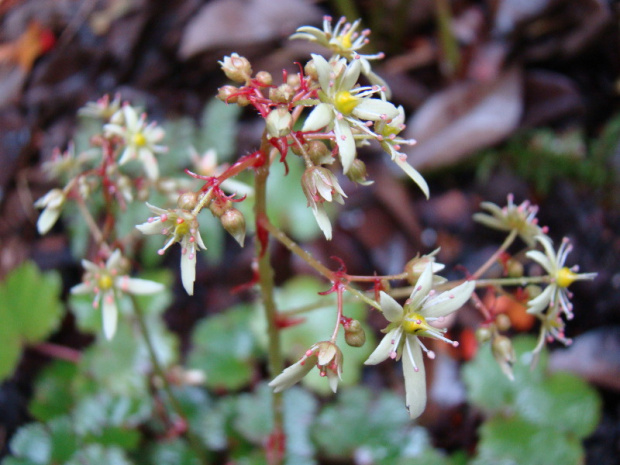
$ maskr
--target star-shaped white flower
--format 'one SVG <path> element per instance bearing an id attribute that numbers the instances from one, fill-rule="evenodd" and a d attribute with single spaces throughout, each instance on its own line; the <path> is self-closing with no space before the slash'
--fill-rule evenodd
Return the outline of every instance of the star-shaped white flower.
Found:
<path id="1" fill-rule="evenodd" d="M 361 70 L 360 60 L 355 60 L 347 65 L 346 60 L 342 59 L 335 62 L 329 62 L 319 55 L 313 54 L 313 59 L 317 72 L 320 86 L 319 97 L 321 102 L 310 113 L 303 126 L 302 131 L 315 131 L 325 128 L 333 129 L 344 173 L 348 172 L 356 156 L 356 144 L 353 134 L 353 128 L 378 140 L 378 136 L 368 129 L 365 121 L 389 120 L 397 116 L 399 112 L 393 104 L 382 99 L 369 97 L 381 90 L 378 86 L 356 86 Z"/>
<path id="2" fill-rule="evenodd" d="M 155 153 L 163 153 L 167 150 L 165 146 L 157 145 L 164 138 L 165 132 L 153 122 L 147 125 L 145 113 L 138 117 L 136 110 L 131 105 L 125 104 L 111 119 L 111 123 L 104 125 L 104 132 L 107 137 L 114 135 L 122 137 L 125 145 L 125 148 L 119 159 L 119 165 L 124 164 L 131 160 L 137 159 L 141 161 L 147 177 L 152 180 L 156 180 L 159 176 L 159 171 L 157 161 L 155 157 Z"/>
<path id="3" fill-rule="evenodd" d="M 336 176 L 328 169 L 317 165 L 306 170 L 302 176 L 302 189 L 312 210 L 318 224 L 327 239 L 330 240 L 332 236 L 332 229 L 330 221 L 324 208 L 324 202 L 330 202 L 335 201 L 341 204 L 345 204 L 343 197 L 347 197 L 338 182 Z"/>
<path id="4" fill-rule="evenodd" d="M 49 191 L 46 195 L 39 199 L 34 204 L 35 207 L 43 209 L 37 222 L 37 226 L 38 232 L 42 235 L 47 233 L 54 225 L 58 219 L 62 211 L 62 209 L 66 200 L 66 196 L 63 190 L 56 188 Z"/>
<path id="5" fill-rule="evenodd" d="M 389 358 L 398 360 L 402 357 L 406 394 L 406 406 L 412 419 L 418 417 L 424 410 L 426 403 L 426 389 L 425 372 L 422 351 L 426 352 L 429 358 L 434 358 L 434 353 L 426 348 L 418 337 L 429 337 L 447 342 L 455 346 L 459 344 L 448 339 L 442 334 L 446 331 L 430 325 L 429 322 L 440 320 L 458 309 L 470 299 L 475 287 L 475 281 L 468 281 L 448 291 L 438 293 L 432 290 L 433 278 L 432 265 L 429 264 L 421 275 L 404 307 L 398 304 L 394 299 L 384 292 L 380 292 L 380 304 L 384 315 L 390 323 L 385 330 L 386 334 L 375 350 L 366 361 L 367 366 L 377 364 Z"/>
<path id="6" fill-rule="evenodd" d="M 87 260 L 82 260 L 82 265 L 85 271 L 83 282 L 71 288 L 71 294 L 86 294 L 95 293 L 93 307 L 98 309 L 102 302 L 102 316 L 104 336 L 110 340 L 114 335 L 116 330 L 118 317 L 118 310 L 116 301 L 118 292 L 136 295 L 147 295 L 160 292 L 165 288 L 161 283 L 137 278 L 132 278 L 123 273 L 122 253 L 117 249 L 110 256 L 105 264 L 96 264 Z"/>
<path id="7" fill-rule="evenodd" d="M 335 394 L 337 390 L 338 383 L 341 378 L 342 368 L 342 352 L 334 342 L 324 341 L 315 344 L 309 349 L 299 361 L 287 368 L 279 375 L 270 382 L 269 386 L 274 388 L 274 392 L 280 392 L 292 386 L 298 382 L 310 372 L 315 365 L 320 369 L 320 375 L 328 378 L 330 387 Z"/>
<path id="8" fill-rule="evenodd" d="M 148 219 L 145 223 L 136 226 L 143 234 L 162 234 L 170 237 L 164 246 L 158 252 L 161 256 L 173 243 L 178 242 L 182 248 L 181 257 L 181 277 L 184 288 L 189 295 L 193 295 L 194 284 L 196 272 L 196 253 L 201 249 L 207 249 L 201 237 L 199 230 L 199 225 L 196 216 L 190 212 L 182 209 L 165 210 L 146 203 L 150 210 L 157 215 Z"/>

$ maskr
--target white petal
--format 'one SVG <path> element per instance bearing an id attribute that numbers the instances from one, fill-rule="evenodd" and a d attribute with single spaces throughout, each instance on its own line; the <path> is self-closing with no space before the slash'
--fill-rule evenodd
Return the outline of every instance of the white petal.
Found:
<path id="1" fill-rule="evenodd" d="M 549 274 L 553 275 L 555 270 L 554 269 L 555 267 L 546 255 L 541 252 L 536 250 L 526 252 L 527 257 L 540 264 Z"/>
<path id="2" fill-rule="evenodd" d="M 330 88 L 329 84 L 331 79 L 332 68 L 330 64 L 320 55 L 312 54 L 313 61 L 318 75 L 320 85 L 323 90 L 326 91 Z"/>
<path id="3" fill-rule="evenodd" d="M 149 179 L 154 181 L 158 179 L 159 173 L 158 165 L 157 161 L 153 155 L 152 151 L 146 148 L 141 148 L 138 153 L 138 157 L 139 157 L 143 164 L 144 168 L 146 174 Z"/>
<path id="4" fill-rule="evenodd" d="M 427 296 L 431 289 L 433 281 L 432 264 L 427 264 L 424 270 L 418 279 L 410 296 L 410 301 L 409 305 L 416 311 L 422 304 L 422 300 Z"/>
<path id="5" fill-rule="evenodd" d="M 355 141 L 348 122 L 344 120 L 334 119 L 334 131 L 336 138 L 336 142 L 339 149 L 340 159 L 343 166 L 343 171 L 346 175 L 352 165 L 356 155 Z"/>
<path id="6" fill-rule="evenodd" d="M 399 113 L 397 108 L 392 103 L 374 98 L 363 98 L 352 112 L 353 115 L 361 119 L 366 120 L 377 121 L 381 119 L 385 119 L 389 120 L 397 117 Z"/>
<path id="7" fill-rule="evenodd" d="M 426 404 L 426 389 L 425 370 L 421 347 L 418 342 L 416 336 L 408 335 L 406 339 L 405 345 L 402 356 L 403 372 L 405 380 L 406 400 L 406 404 L 411 419 L 415 419 L 424 411 Z M 413 361 L 419 371 L 415 371 Z M 411 356 L 414 358 L 412 363 Z"/>
<path id="8" fill-rule="evenodd" d="M 37 224 L 37 228 L 38 232 L 42 235 L 47 233 L 51 229 L 58 219 L 61 212 L 61 210 L 56 208 L 45 208 L 41 213 L 38 219 Z"/>
<path id="9" fill-rule="evenodd" d="M 197 228 L 196 231 L 195 237 L 197 245 L 202 249 L 206 249 L 207 248 L 205 244 L 204 243 L 199 230 Z"/>
<path id="10" fill-rule="evenodd" d="M 122 165 L 134 159 L 136 155 L 136 152 L 134 148 L 130 146 L 127 146 L 120 156 L 118 163 L 120 165 Z"/>
<path id="11" fill-rule="evenodd" d="M 148 221 L 142 224 L 136 226 L 136 228 L 144 234 L 148 235 L 155 234 L 160 234 L 166 225 L 159 220 L 153 220 L 155 221 L 148 222 Z"/>
<path id="12" fill-rule="evenodd" d="M 117 326 L 118 312 L 113 292 L 109 291 L 102 295 L 103 306 L 102 307 L 103 329 L 105 337 L 110 341 L 114 335 L 116 331 Z"/>
<path id="13" fill-rule="evenodd" d="M 196 258 L 195 254 L 190 252 L 186 250 L 185 253 L 181 253 L 181 277 L 183 286 L 189 295 L 193 295 L 195 278 L 196 272 Z"/>
<path id="14" fill-rule="evenodd" d="M 437 297 L 429 299 L 424 305 L 420 313 L 425 317 L 432 317 L 436 318 L 446 316 L 460 308 L 463 305 L 469 300 L 475 288 L 475 281 L 467 281 L 451 290 L 441 293 Z"/>
<path id="15" fill-rule="evenodd" d="M 280 392 L 292 386 L 301 380 L 316 364 L 316 356 L 312 356 L 305 359 L 303 359 L 283 370 L 283 372 L 271 381 L 268 385 L 274 388 L 274 392 Z"/>
<path id="16" fill-rule="evenodd" d="M 428 199 L 430 195 L 429 188 L 423 176 L 408 163 L 400 158 L 398 154 L 393 160 L 418 186 L 423 192 L 427 199 Z"/>
<path id="17" fill-rule="evenodd" d="M 340 378 L 339 379 L 339 375 L 328 369 L 327 371 L 326 369 L 326 373 L 331 390 L 335 393 L 337 392 L 338 383 Z"/>
<path id="18" fill-rule="evenodd" d="M 125 126 L 131 130 L 135 130 L 137 126 L 138 122 L 138 117 L 136 112 L 132 106 L 126 104 L 123 108 L 123 112 L 125 120 Z"/>
<path id="19" fill-rule="evenodd" d="M 399 332 L 403 330 L 399 327 L 388 332 L 382 339 L 379 344 L 364 363 L 366 365 L 374 365 L 382 362 L 388 358 L 393 349 L 393 342 L 396 338 Z"/>
<path id="20" fill-rule="evenodd" d="M 402 306 L 384 291 L 380 291 L 380 303 L 383 314 L 386 319 L 391 322 L 399 322 L 402 320 L 404 312 Z"/>
<path id="21" fill-rule="evenodd" d="M 549 305 L 557 286 L 552 284 L 546 287 L 542 293 L 535 298 L 528 301 L 527 306 L 528 306 L 527 313 L 534 314 L 539 314 L 543 312 Z"/>
<path id="22" fill-rule="evenodd" d="M 505 230 L 509 229 L 505 223 L 496 218 L 483 213 L 475 213 L 473 216 L 474 221 L 476 221 L 492 229 Z"/>
<path id="23" fill-rule="evenodd" d="M 115 284 L 116 287 L 123 292 L 138 295 L 148 295 L 160 292 L 164 290 L 164 285 L 160 283 L 144 279 L 136 278 L 131 278 L 127 276 L 117 277 Z"/>
<path id="24" fill-rule="evenodd" d="M 324 234 L 327 240 L 331 240 L 332 236 L 332 227 L 328 216 L 323 206 L 321 205 L 316 205 L 312 210 L 318 225 Z"/>
<path id="25" fill-rule="evenodd" d="M 328 345 L 323 345 L 324 350 L 320 350 L 317 357 L 318 363 L 320 366 L 326 365 L 336 356 L 337 350 L 336 346 L 333 343 Z"/>
<path id="26" fill-rule="evenodd" d="M 352 89 L 358 81 L 361 70 L 361 66 L 359 60 L 353 60 L 347 67 L 341 78 L 339 83 L 337 85 L 339 90 L 348 91 Z"/>
<path id="27" fill-rule="evenodd" d="M 327 126 L 334 118 L 334 114 L 331 105 L 324 103 L 320 103 L 313 109 L 306 119 L 302 127 L 302 131 L 316 131 L 321 129 Z"/>
<path id="28" fill-rule="evenodd" d="M 114 269 L 118 268 L 121 263 L 122 255 L 121 251 L 119 249 L 115 249 L 106 262 L 106 268 L 110 271 L 114 270 Z"/>
<path id="29" fill-rule="evenodd" d="M 81 283 L 79 284 L 74 286 L 70 289 L 71 294 L 79 294 L 77 295 L 92 293 L 95 287 L 91 284 Z"/>

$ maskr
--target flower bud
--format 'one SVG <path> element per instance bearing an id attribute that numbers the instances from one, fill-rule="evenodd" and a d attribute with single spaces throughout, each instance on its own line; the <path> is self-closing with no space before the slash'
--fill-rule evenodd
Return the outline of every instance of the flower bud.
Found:
<path id="1" fill-rule="evenodd" d="M 313 60 L 311 60 L 305 65 L 304 70 L 305 74 L 310 77 L 314 80 L 318 80 L 318 75 L 315 64 Z"/>
<path id="2" fill-rule="evenodd" d="M 262 86 L 268 86 L 272 85 L 273 81 L 272 75 L 269 72 L 265 71 L 260 71 L 256 73 L 255 78 Z"/>
<path id="3" fill-rule="evenodd" d="M 310 158 L 314 165 L 328 164 L 332 163 L 334 159 L 333 159 L 331 151 L 327 145 L 321 141 L 317 140 L 312 140 L 307 143 L 306 148 L 308 154 Z"/>
<path id="4" fill-rule="evenodd" d="M 198 203 L 198 193 L 194 192 L 185 192 L 179 196 L 177 202 L 177 206 L 181 209 L 185 210 L 190 211 L 194 209 Z"/>
<path id="5" fill-rule="evenodd" d="M 238 94 L 239 90 L 237 87 L 230 85 L 226 85 L 219 88 L 218 87 L 218 91 L 217 98 L 226 103 L 237 103 L 238 99 Z"/>
<path id="6" fill-rule="evenodd" d="M 295 73 L 296 74 L 288 74 L 286 83 L 293 88 L 295 88 L 299 87 L 300 83 L 300 79 L 299 75 Z"/>
<path id="7" fill-rule="evenodd" d="M 490 328 L 486 327 L 478 327 L 475 333 L 476 339 L 479 343 L 484 343 L 490 340 L 493 334 Z"/>
<path id="8" fill-rule="evenodd" d="M 353 347 L 359 347 L 363 346 L 366 340 L 365 332 L 358 320 L 354 319 L 344 324 L 345 340 L 347 344 Z"/>
<path id="9" fill-rule="evenodd" d="M 289 103 L 291 100 L 295 93 L 294 88 L 287 84 L 282 84 L 276 88 L 271 88 L 269 91 L 269 97 L 273 102 L 278 103 Z"/>
<path id="10" fill-rule="evenodd" d="M 270 138 L 276 138 L 285 136 L 290 133 L 292 124 L 292 117 L 287 108 L 283 107 L 277 107 L 269 113 L 266 119 L 266 126 L 267 132 Z"/>
<path id="11" fill-rule="evenodd" d="M 499 313 L 495 318 L 495 322 L 498 329 L 498 330 L 503 332 L 508 330 L 511 326 L 511 322 L 509 316 L 504 313 Z"/>
<path id="12" fill-rule="evenodd" d="M 533 284 L 529 284 L 531 285 L 526 286 L 525 290 L 527 293 L 528 297 L 530 300 L 535 298 L 539 296 L 540 295 L 542 291 L 540 286 Z"/>
<path id="13" fill-rule="evenodd" d="M 245 57 L 240 56 L 236 53 L 234 53 L 229 56 L 225 56 L 223 62 L 219 62 L 222 69 L 228 78 L 235 82 L 244 83 L 250 79 L 252 72 L 251 64 L 249 62 Z"/>
<path id="14" fill-rule="evenodd" d="M 493 339 L 491 346 L 493 355 L 495 358 L 501 369 L 509 379 L 514 380 L 514 376 L 512 372 L 512 366 L 516 360 L 516 355 L 510 339 L 506 336 L 498 335 Z"/>
<path id="15" fill-rule="evenodd" d="M 210 210 L 215 217 L 220 218 L 229 210 L 233 208 L 231 200 L 225 197 L 217 197 L 213 199 L 209 205 Z"/>
<path id="16" fill-rule="evenodd" d="M 245 236 L 246 230 L 245 220 L 243 214 L 238 210 L 234 208 L 229 208 L 220 218 L 222 225 L 234 238 L 243 248 Z"/>
<path id="17" fill-rule="evenodd" d="M 349 169 L 346 174 L 349 179 L 353 182 L 364 185 L 372 184 L 373 181 L 367 181 L 366 178 L 367 175 L 366 166 L 364 162 L 356 158 Z"/>
<path id="18" fill-rule="evenodd" d="M 516 260 L 512 259 L 511 259 L 506 263 L 507 275 L 510 277 L 522 277 L 524 274 L 524 268 L 522 263 Z"/>

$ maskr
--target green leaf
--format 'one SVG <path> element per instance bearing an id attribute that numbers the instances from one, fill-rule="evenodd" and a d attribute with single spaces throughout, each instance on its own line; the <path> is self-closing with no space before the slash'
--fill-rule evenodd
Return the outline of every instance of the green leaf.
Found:
<path id="1" fill-rule="evenodd" d="M 592 433 L 598 423 L 600 416 L 601 401 L 595 390 L 577 376 L 567 373 L 555 373 L 542 383 L 522 390 L 517 394 L 516 403 L 516 410 L 519 416 L 539 426 L 552 428 L 556 430 L 574 434 L 582 439 Z"/>
<path id="2" fill-rule="evenodd" d="M 200 465 L 201 463 L 186 442 L 181 439 L 175 439 L 177 440 L 163 442 L 152 445 L 148 452 L 148 461 L 143 462 L 146 465 L 156 464 L 159 465 Z"/>
<path id="3" fill-rule="evenodd" d="M 78 451 L 65 465 L 103 464 L 108 465 L 132 465 L 132 463 L 127 457 L 122 449 L 115 447 L 105 447 L 99 444 L 90 444 Z"/>
<path id="4" fill-rule="evenodd" d="M 78 448 L 78 439 L 74 431 L 72 418 L 67 415 L 53 419 L 47 425 L 50 431 L 51 437 L 52 449 L 51 458 L 54 463 L 65 463 L 75 453 Z"/>
<path id="5" fill-rule="evenodd" d="M 262 383 L 257 388 L 254 393 L 246 393 L 238 396 L 236 405 L 237 413 L 234 423 L 235 429 L 239 432 L 248 440 L 256 444 L 262 444 L 272 431 L 273 427 L 272 402 L 272 390 L 266 383 Z"/>
<path id="6" fill-rule="evenodd" d="M 284 411 L 284 428 L 286 435 L 286 443 L 287 445 L 285 463 L 288 465 L 313 465 L 317 463 L 314 457 L 316 450 L 315 446 L 311 439 L 311 427 L 314 421 L 318 408 L 318 403 L 316 399 L 306 391 L 298 387 L 294 387 L 285 391 L 283 395 Z"/>
<path id="7" fill-rule="evenodd" d="M 69 413 L 73 403 L 73 396 L 71 390 L 71 383 L 78 370 L 76 365 L 73 363 L 57 360 L 45 368 L 43 372 L 39 375 L 35 383 L 35 394 L 29 406 L 30 413 L 37 419 L 41 421 L 47 421 L 58 416 Z"/>
<path id="8" fill-rule="evenodd" d="M 486 412 L 501 412 L 513 406 L 518 393 L 536 383 L 541 381 L 547 361 L 547 355 L 545 350 L 540 355 L 540 359 L 532 370 L 531 365 L 531 351 L 536 345 L 535 339 L 530 337 L 518 337 L 513 340 L 513 345 L 517 356 L 517 360 L 513 367 L 515 381 L 510 381 L 503 373 L 492 355 L 488 344 L 480 348 L 474 360 L 466 364 L 463 369 L 463 379 L 466 385 L 469 401 Z"/>
<path id="9" fill-rule="evenodd" d="M 53 271 L 41 273 L 33 262 L 25 262 L 9 274 L 0 291 L 0 327 L 12 320 L 12 326 L 26 343 L 34 343 L 44 340 L 58 325 L 63 315 L 63 307 L 60 302 L 61 280 L 57 272 Z"/>
<path id="10" fill-rule="evenodd" d="M 10 449 L 15 456 L 25 459 L 37 464 L 47 464 L 51 458 L 52 448 L 52 442 L 49 434 L 41 424 L 34 423 L 21 427 L 15 434 L 10 443 Z"/>
<path id="11" fill-rule="evenodd" d="M 237 122 L 242 109 L 235 105 L 229 105 L 219 100 L 214 98 L 205 107 L 202 114 L 201 127 L 198 137 L 197 150 L 204 151 L 211 148 L 215 149 L 218 156 L 218 161 L 228 160 L 234 154 L 236 146 Z"/>
<path id="12" fill-rule="evenodd" d="M 73 413 L 75 431 L 81 435 L 89 435 L 100 437 L 106 436 L 110 440 L 116 436 L 113 431 L 106 432 L 106 429 L 115 428 L 131 429 L 136 427 L 147 420 L 152 415 L 153 401 L 151 397 L 130 398 L 126 396 L 113 395 L 105 391 L 80 399 Z M 129 444 L 133 443 L 134 439 L 130 439 Z"/>
<path id="13" fill-rule="evenodd" d="M 478 455 L 471 465 L 500 465 L 507 464 L 547 465 L 551 464 L 576 465 L 583 463 L 584 452 L 579 440 L 547 427 L 541 427 L 518 418 L 507 418 L 497 417 L 484 423 L 480 430 L 481 439 L 478 445 Z"/>
<path id="14" fill-rule="evenodd" d="M 17 366 L 21 356 L 22 351 L 22 347 L 19 333 L 15 329 L 13 322 L 8 316 L 8 308 L 0 306 L 0 341 L 2 341 L 2 350 L 0 350 L 0 381 L 11 375 Z"/>
<path id="15" fill-rule="evenodd" d="M 208 317 L 198 324 L 192 336 L 193 345 L 189 356 L 188 365 L 193 368 L 201 369 L 206 373 L 207 377 L 206 385 L 211 388 L 232 390 L 239 389 L 248 384 L 251 379 L 253 371 L 253 361 L 255 350 L 255 341 L 249 326 L 252 316 L 252 309 L 248 306 L 243 305 L 232 308 L 224 313 Z"/>

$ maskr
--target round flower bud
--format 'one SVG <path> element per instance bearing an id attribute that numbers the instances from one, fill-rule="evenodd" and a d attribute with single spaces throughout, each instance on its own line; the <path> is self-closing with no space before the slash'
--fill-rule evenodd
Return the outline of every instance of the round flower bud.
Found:
<path id="1" fill-rule="evenodd" d="M 226 103 L 237 103 L 238 99 L 238 95 L 235 95 L 240 91 L 237 87 L 230 85 L 226 85 L 219 88 L 218 87 L 218 91 L 217 98 L 221 100 Z"/>
<path id="2" fill-rule="evenodd" d="M 262 86 L 267 86 L 272 85 L 273 81 L 272 75 L 269 72 L 265 71 L 258 71 L 255 76 L 255 80 L 259 82 Z"/>
<path id="3" fill-rule="evenodd" d="M 282 84 L 276 88 L 271 88 L 269 91 L 269 97 L 273 102 L 278 103 L 287 103 L 291 100 L 295 93 L 294 88 L 287 84 Z"/>
<path id="4" fill-rule="evenodd" d="M 210 210 L 215 217 L 220 218 L 229 210 L 233 208 L 232 205 L 232 201 L 224 197 L 217 197 L 213 199 L 209 205 Z"/>
<path id="5" fill-rule="evenodd" d="M 196 206 L 198 202 L 198 193 L 192 192 L 185 192 L 179 196 L 177 202 L 177 206 L 181 209 L 189 211 L 193 210 Z"/>
<path id="6" fill-rule="evenodd" d="M 230 56 L 225 56 L 223 62 L 219 62 L 222 69 L 228 78 L 235 82 L 244 83 L 248 81 L 252 73 L 251 63 L 244 57 L 240 56 L 236 53 L 234 53 Z"/>
<path id="7" fill-rule="evenodd" d="M 512 366 L 516 360 L 516 355 L 510 339 L 505 336 L 499 335 L 494 337 L 491 346 L 493 355 L 504 373 L 511 379 L 513 379 Z"/>
<path id="8" fill-rule="evenodd" d="M 506 264 L 507 271 L 507 275 L 510 277 L 522 277 L 524 274 L 524 268 L 522 263 L 516 260 L 510 259 Z"/>
<path id="9" fill-rule="evenodd" d="M 245 224 L 245 220 L 243 214 L 238 210 L 234 208 L 231 208 L 223 214 L 220 218 L 222 225 L 226 231 L 230 233 L 239 244 L 243 247 L 244 243 L 246 229 Z"/>
<path id="10" fill-rule="evenodd" d="M 511 323 L 510 319 L 506 314 L 502 313 L 499 313 L 495 318 L 495 322 L 497 327 L 499 331 L 506 331 L 511 328 Z"/>
<path id="11" fill-rule="evenodd" d="M 530 300 L 535 298 L 539 296 L 541 294 L 542 290 L 540 286 L 533 284 L 531 284 L 527 286 L 526 285 L 525 290 Z"/>
<path id="12" fill-rule="evenodd" d="M 319 140 L 310 140 L 306 145 L 306 149 L 309 156 L 314 165 L 319 165 L 333 161 L 333 157 L 329 148 L 326 144 Z"/>
<path id="13" fill-rule="evenodd" d="M 367 181 L 366 178 L 367 175 L 366 166 L 364 162 L 356 158 L 353 162 L 351 166 L 346 174 L 348 178 L 352 181 L 363 185 L 365 184 L 372 183 L 372 181 Z"/>
<path id="14" fill-rule="evenodd" d="M 486 327 L 479 327 L 476 331 L 475 333 L 476 339 L 479 343 L 484 343 L 490 340 L 493 334 L 490 328 Z"/>
<path id="15" fill-rule="evenodd" d="M 313 60 L 311 60 L 305 65 L 304 70 L 305 74 L 310 77 L 314 80 L 318 80 L 318 75 L 315 64 Z"/>
<path id="16" fill-rule="evenodd" d="M 247 96 L 242 94 L 238 96 L 237 97 L 237 105 L 242 107 L 245 106 L 249 105 L 251 103 Z"/>
<path id="17" fill-rule="evenodd" d="M 299 75 L 295 73 L 296 74 L 289 74 L 287 77 L 287 84 L 292 87 L 295 88 L 299 87 L 300 83 L 300 79 Z"/>
<path id="18" fill-rule="evenodd" d="M 353 319 L 349 322 L 344 324 L 345 338 L 346 343 L 351 346 L 355 347 L 359 347 L 363 346 L 366 340 L 365 332 L 358 320 Z"/>

